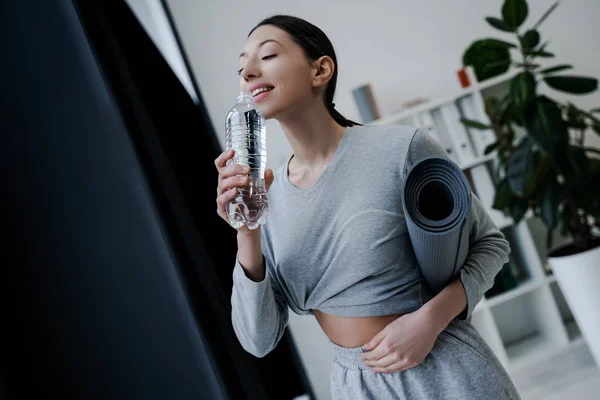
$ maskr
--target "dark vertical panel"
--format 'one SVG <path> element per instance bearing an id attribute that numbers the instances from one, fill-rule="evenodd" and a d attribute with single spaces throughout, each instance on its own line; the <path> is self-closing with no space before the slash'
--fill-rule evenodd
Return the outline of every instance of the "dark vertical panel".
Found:
<path id="1" fill-rule="evenodd" d="M 3 247 L 2 286 L 2 370 L 7 388 L 14 398 L 30 397 L 104 399 L 135 398 L 220 399 L 224 393 L 202 334 L 196 323 L 180 281 L 176 259 L 142 172 L 134 149 L 114 101 L 106 87 L 71 2 L 20 2 L 3 3 L 3 27 L 2 44 L 4 63 L 1 79 L 2 97 L 1 174 Z"/>

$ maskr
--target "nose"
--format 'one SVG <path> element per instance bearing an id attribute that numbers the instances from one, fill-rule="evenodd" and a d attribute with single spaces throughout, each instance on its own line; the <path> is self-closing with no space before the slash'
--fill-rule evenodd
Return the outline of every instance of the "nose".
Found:
<path id="1" fill-rule="evenodd" d="M 246 82 L 249 82 L 251 79 L 259 77 L 261 76 L 260 70 L 256 62 L 253 57 L 248 59 L 242 71 L 242 76 Z"/>

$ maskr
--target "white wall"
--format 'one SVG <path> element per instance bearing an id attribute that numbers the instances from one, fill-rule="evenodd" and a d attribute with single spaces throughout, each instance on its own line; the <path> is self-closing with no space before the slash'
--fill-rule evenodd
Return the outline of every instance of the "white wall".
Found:
<path id="1" fill-rule="evenodd" d="M 350 90 L 367 82 L 371 82 L 384 115 L 397 110 L 404 101 L 421 96 L 435 98 L 458 91 L 459 87 L 455 72 L 461 65 L 462 53 L 473 40 L 489 36 L 510 39 L 509 35 L 493 30 L 484 20 L 484 16 L 499 16 L 502 1 L 482 0 L 421 0 L 417 1 L 395 0 L 348 1 L 336 0 L 256 0 L 252 1 L 230 0 L 168 0 L 213 121 L 223 143 L 224 136 L 223 127 L 225 115 L 234 102 L 238 87 L 238 57 L 249 30 L 263 18 L 273 14 L 284 13 L 302 17 L 322 28 L 332 41 L 338 56 L 340 74 L 335 102 L 342 114 L 351 119 L 361 120 Z M 600 2 L 596 0 L 570 0 L 563 2 L 540 30 L 543 38 L 551 41 L 548 50 L 558 55 L 550 64 L 569 63 L 575 66 L 575 73 L 600 78 Z M 324 400 L 329 398 L 329 366 L 331 354 L 326 338 L 312 317 L 299 317 L 292 314 L 291 327 L 318 398 Z M 276 121 L 268 121 L 268 168 L 276 168 L 291 155 L 291 150 Z M 530 0 L 530 16 L 525 24 L 532 25 L 555 0 Z M 572 97 L 575 103 L 587 108 L 600 105 L 600 92 L 582 97 Z M 600 137 L 593 135 L 589 143 L 600 147 Z"/>

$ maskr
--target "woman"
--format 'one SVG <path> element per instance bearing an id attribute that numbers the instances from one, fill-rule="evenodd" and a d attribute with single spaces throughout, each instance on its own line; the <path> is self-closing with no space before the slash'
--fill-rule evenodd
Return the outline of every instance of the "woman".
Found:
<path id="1" fill-rule="evenodd" d="M 346 119 L 337 112 L 333 103 L 338 67 L 333 46 L 322 31 L 304 20 L 289 16 L 274 16 L 261 22 L 250 32 L 240 58 L 240 87 L 251 92 L 265 118 L 278 119 L 293 150 L 293 155 L 275 174 L 270 170 L 264 172 L 269 201 L 269 221 L 256 230 L 238 229 L 238 254 L 233 273 L 232 322 L 239 341 L 247 351 L 258 357 L 268 354 L 278 343 L 288 323 L 288 307 L 298 314 L 313 314 L 334 347 L 331 383 L 333 399 L 515 399 L 519 396 L 506 372 L 469 321 L 473 308 L 493 283 L 494 277 L 507 260 L 510 249 L 503 235 L 495 226 L 477 198 L 473 196 L 469 255 L 458 278 L 434 296 L 424 284 L 412 251 L 402 210 L 400 192 L 405 173 L 410 166 L 426 156 L 448 157 L 442 147 L 419 129 L 397 126 L 364 127 Z M 225 206 L 247 182 L 248 169 L 227 162 L 234 154 L 227 150 L 214 161 L 219 173 L 217 205 L 219 215 L 228 222 Z"/>

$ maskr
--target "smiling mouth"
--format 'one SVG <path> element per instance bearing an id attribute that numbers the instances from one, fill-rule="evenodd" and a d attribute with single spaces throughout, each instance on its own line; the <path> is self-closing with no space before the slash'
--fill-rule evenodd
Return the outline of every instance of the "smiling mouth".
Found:
<path id="1" fill-rule="evenodd" d="M 260 94 L 266 92 L 268 92 L 274 89 L 274 87 L 270 86 L 266 87 L 264 87 L 256 89 L 252 92 L 253 97 L 255 97 Z"/>

